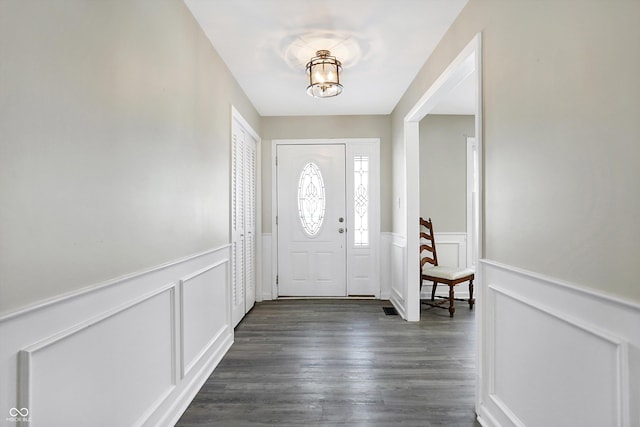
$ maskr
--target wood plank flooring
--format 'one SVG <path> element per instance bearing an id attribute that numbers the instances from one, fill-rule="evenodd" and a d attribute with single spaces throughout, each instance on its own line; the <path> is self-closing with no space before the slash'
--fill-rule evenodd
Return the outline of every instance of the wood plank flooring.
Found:
<path id="1" fill-rule="evenodd" d="M 176 425 L 181 427 L 204 426 L 457 426 L 463 427 L 478 426 L 474 411 L 475 369 L 475 335 L 474 312 L 460 306 L 454 318 L 449 318 L 448 311 L 423 306 L 421 322 L 409 323 L 396 316 L 385 315 L 382 307 L 391 305 L 386 301 L 362 300 L 280 300 L 258 303 L 236 328 L 234 344 Z"/>

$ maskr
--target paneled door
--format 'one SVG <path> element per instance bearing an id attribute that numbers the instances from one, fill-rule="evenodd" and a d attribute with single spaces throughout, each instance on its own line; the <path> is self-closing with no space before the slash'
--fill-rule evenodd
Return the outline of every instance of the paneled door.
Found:
<path id="1" fill-rule="evenodd" d="M 277 245 L 278 249 L 277 274 L 278 296 L 346 296 L 346 243 L 345 146 L 337 144 L 329 145 L 310 145 L 278 145 L 276 161 L 277 185 Z"/>
<path id="2" fill-rule="evenodd" d="M 234 328 L 254 304 L 255 300 L 256 266 L 256 166 L 256 142 L 239 121 L 234 120 L 232 127 L 232 187 L 231 238 L 232 258 L 231 281 L 232 317 Z"/>

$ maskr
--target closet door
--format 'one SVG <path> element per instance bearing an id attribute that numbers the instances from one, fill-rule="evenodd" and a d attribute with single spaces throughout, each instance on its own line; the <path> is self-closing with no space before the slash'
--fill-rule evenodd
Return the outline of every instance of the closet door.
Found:
<path id="1" fill-rule="evenodd" d="M 235 327 L 243 317 L 245 313 L 244 286 L 245 237 L 244 222 L 244 151 L 243 132 L 234 120 L 232 132 L 232 221 L 231 251 L 232 253 L 231 290 L 232 316 L 233 326 Z"/>
<path id="2" fill-rule="evenodd" d="M 244 216 L 244 228 L 245 234 L 244 242 L 245 274 L 244 280 L 245 286 L 245 313 L 249 311 L 255 303 L 256 265 L 256 169 L 256 142 L 249 136 L 245 141 L 244 169 L 243 173 L 245 189 L 244 190 L 245 209 Z"/>
<path id="3" fill-rule="evenodd" d="M 256 219 L 256 143 L 239 122 L 233 119 L 232 132 L 232 189 L 231 236 L 232 260 L 231 283 L 232 315 L 234 328 L 255 303 L 256 251 L 255 237 Z"/>

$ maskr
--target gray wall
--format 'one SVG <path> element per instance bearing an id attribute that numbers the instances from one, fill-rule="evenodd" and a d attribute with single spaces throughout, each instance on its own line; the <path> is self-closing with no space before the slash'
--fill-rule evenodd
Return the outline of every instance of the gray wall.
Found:
<path id="1" fill-rule="evenodd" d="M 59 1 L 12 1 L 0 1 L 0 135 L 0 314 L 33 303 L 225 244 L 229 241 L 229 160 L 230 108 L 233 103 L 255 129 L 259 130 L 259 117 L 182 1 L 164 0 L 141 2 L 67 0 Z"/>
<path id="2" fill-rule="evenodd" d="M 598 0 L 553 2 L 485 0 L 470 0 L 406 92 L 392 114 L 393 153 L 402 153 L 404 145 L 402 123 L 404 116 L 478 31 L 483 34 L 484 215 L 484 256 L 489 259 L 640 302 L 640 292 L 635 266 L 640 256 L 640 126 L 640 51 L 638 47 L 640 2 L 631 0 L 604 2 Z M 403 219 L 393 216 L 394 231 L 403 233 Z M 394 197 L 402 195 L 400 180 L 394 187 Z"/>
<path id="3" fill-rule="evenodd" d="M 272 139 L 326 139 L 349 138 L 380 138 L 381 196 L 381 231 L 391 231 L 391 159 L 390 116 L 386 115 L 369 115 L 367 116 L 307 116 L 285 117 L 263 117 L 261 121 L 262 153 L 262 231 L 269 234 L 272 230 L 272 193 L 271 184 L 272 176 L 271 151 Z"/>
<path id="4" fill-rule="evenodd" d="M 466 232 L 466 137 L 474 135 L 475 116 L 455 115 L 428 115 L 420 123 L 420 215 L 425 218 L 432 218 L 436 232 Z"/>

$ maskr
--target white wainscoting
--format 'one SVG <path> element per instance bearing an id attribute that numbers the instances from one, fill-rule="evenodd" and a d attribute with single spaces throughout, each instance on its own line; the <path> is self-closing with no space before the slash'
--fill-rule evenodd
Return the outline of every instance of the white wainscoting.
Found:
<path id="1" fill-rule="evenodd" d="M 393 233 L 392 236 L 390 256 L 391 262 L 391 295 L 390 300 L 403 319 L 407 319 L 406 312 L 406 297 L 407 293 L 405 276 L 406 252 L 407 243 L 405 237 L 398 234 Z"/>
<path id="2" fill-rule="evenodd" d="M 393 238 L 393 233 L 389 232 L 382 232 L 380 238 L 380 300 L 388 300 L 391 298 L 392 288 L 392 279 L 391 272 L 392 268 L 391 259 L 391 250 Z"/>
<path id="3" fill-rule="evenodd" d="M 434 233 L 435 242 L 437 250 L 438 260 L 438 265 L 445 266 L 465 268 L 468 266 L 467 257 L 467 233 L 455 232 L 446 232 L 442 233 Z M 455 287 L 455 292 L 456 298 L 469 298 L 469 292 L 468 285 L 464 283 Z M 422 287 L 421 292 L 421 299 L 431 299 L 432 282 L 425 282 Z M 445 285 L 438 285 L 436 295 L 448 297 L 449 291 L 449 287 Z"/>
<path id="4" fill-rule="evenodd" d="M 0 384 L 0 420 L 4 421 L 11 408 L 28 408 L 31 426 L 87 426 L 137 425 L 169 426 L 174 424 L 231 345 L 234 339 L 231 325 L 229 267 L 229 247 L 225 246 L 55 299 L 0 318 L 0 369 L 2 380 Z"/>
<path id="5" fill-rule="evenodd" d="M 262 300 L 268 301 L 273 299 L 273 285 L 275 278 L 274 267 L 274 258 L 272 254 L 273 249 L 272 234 L 270 233 L 262 233 L 262 286 L 261 284 L 262 291 Z"/>
<path id="6" fill-rule="evenodd" d="M 477 408 L 480 422 L 486 426 L 602 426 L 623 427 L 640 426 L 640 305 L 540 275 L 483 259 L 480 263 L 481 287 L 481 339 L 479 381 Z"/>
<path id="7" fill-rule="evenodd" d="M 439 265 L 446 266 L 466 268 L 468 266 L 467 257 L 467 234 L 458 232 L 457 233 L 449 232 L 443 233 L 435 233 L 434 236 L 437 249 L 438 259 Z"/>

